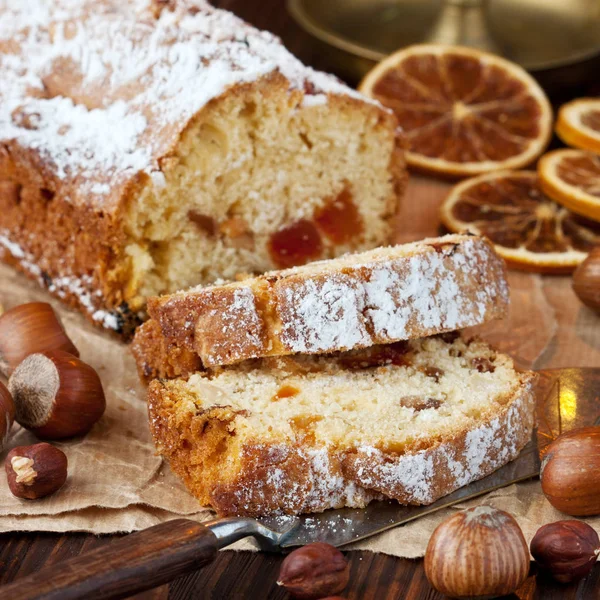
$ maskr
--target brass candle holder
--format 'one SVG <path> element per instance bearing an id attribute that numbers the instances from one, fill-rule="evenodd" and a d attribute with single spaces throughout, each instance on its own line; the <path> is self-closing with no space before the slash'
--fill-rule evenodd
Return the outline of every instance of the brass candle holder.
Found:
<path id="1" fill-rule="evenodd" d="M 550 87 L 569 86 L 595 79 L 600 60 L 600 0 L 326 0 L 288 0 L 289 10 L 299 24 L 323 45 L 323 55 L 330 69 L 351 80 L 357 81 L 376 63 L 395 50 L 414 43 L 437 43 L 466 45 L 494 52 L 519 63 Z"/>

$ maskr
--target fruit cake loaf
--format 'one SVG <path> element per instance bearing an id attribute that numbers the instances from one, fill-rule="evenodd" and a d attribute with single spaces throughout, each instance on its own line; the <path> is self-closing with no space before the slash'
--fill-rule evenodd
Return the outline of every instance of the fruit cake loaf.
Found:
<path id="1" fill-rule="evenodd" d="M 486 239 L 467 235 L 451 235 L 410 244 L 374 250 L 267 274 L 239 282 L 206 287 L 148 300 L 148 308 L 151 319 L 137 332 L 133 347 L 142 378 L 183 376 L 200 368 L 234 363 L 251 358 L 302 353 L 313 354 L 347 350 L 406 339 L 426 336 L 479 324 L 506 315 L 509 297 L 504 264 Z"/>
<path id="2" fill-rule="evenodd" d="M 486 475 L 515 458 L 531 437 L 534 422 L 533 373 L 517 373 L 510 358 L 497 353 L 480 341 L 469 341 L 444 335 L 326 356 L 303 356 L 262 359 L 191 376 L 188 380 L 154 380 L 149 387 L 149 421 L 156 447 L 203 505 L 210 505 L 221 515 L 261 515 L 312 512 L 345 506 L 361 507 L 381 494 L 405 504 L 426 504 Z"/>
<path id="3" fill-rule="evenodd" d="M 30 0 L 26 2 L 0 1 L 0 256 L 105 327 L 121 330 L 140 321 L 147 297 L 242 273 L 262 272 L 389 243 L 391 221 L 404 185 L 405 167 L 395 117 L 388 110 L 356 93 L 332 77 L 305 67 L 286 50 L 278 39 L 201 0 Z"/>

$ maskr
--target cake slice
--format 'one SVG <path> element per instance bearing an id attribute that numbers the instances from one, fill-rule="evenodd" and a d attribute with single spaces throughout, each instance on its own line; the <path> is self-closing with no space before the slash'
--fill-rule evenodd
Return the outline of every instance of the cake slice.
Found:
<path id="1" fill-rule="evenodd" d="M 138 330 L 133 347 L 142 378 L 184 376 L 200 368 L 231 364 L 252 358 L 283 355 L 330 353 L 431 335 L 479 324 L 506 315 L 509 297 L 504 264 L 486 239 L 467 235 L 450 235 L 445 237 L 371 251 L 275 272 L 237 282 L 200 288 L 152 299 L 147 304 L 151 320 Z"/>
<path id="2" fill-rule="evenodd" d="M 302 356 L 251 361 L 238 366 L 192 375 L 188 380 L 154 381 L 149 386 L 150 428 L 158 450 L 203 505 L 212 506 L 220 515 L 261 515 L 305 513 L 346 506 L 361 507 L 382 495 L 406 504 L 428 504 L 462 486 L 488 474 L 515 458 L 531 437 L 534 422 L 533 373 L 517 373 L 510 358 L 494 351 L 482 341 L 466 341 L 455 335 L 445 335 L 325 356 Z"/>
<path id="3" fill-rule="evenodd" d="M 245 272 L 262 272 L 390 243 L 391 225 L 406 179 L 401 137 L 393 113 L 329 76 L 306 67 L 286 50 L 279 39 L 202 0 L 50 0 L 42 1 L 0 0 L 0 259 L 9 262 L 100 325 L 126 334 L 144 318 L 145 298 Z"/>

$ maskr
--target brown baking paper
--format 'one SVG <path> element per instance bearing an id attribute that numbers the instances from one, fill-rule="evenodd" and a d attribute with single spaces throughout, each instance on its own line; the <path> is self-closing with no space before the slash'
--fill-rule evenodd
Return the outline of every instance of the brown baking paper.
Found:
<path id="1" fill-rule="evenodd" d="M 86 437 L 56 444 L 68 455 L 70 476 L 66 484 L 55 496 L 36 501 L 14 499 L 0 476 L 0 531 L 84 531 L 103 534 L 138 530 L 183 515 L 199 520 L 211 519 L 213 514 L 200 506 L 156 454 L 148 430 L 144 388 L 138 381 L 134 362 L 126 345 L 88 324 L 81 315 L 63 307 L 37 286 L 7 267 L 0 264 L 0 301 L 6 308 L 32 300 L 50 301 L 61 315 L 69 334 L 80 351 L 82 359 L 97 369 L 102 379 L 107 399 L 107 411 L 101 420 Z M 512 303 L 509 319 L 472 330 L 513 356 L 521 367 L 600 366 L 600 330 L 598 317 L 580 305 L 572 292 L 568 278 L 547 278 L 513 272 L 510 276 Z M 562 518 L 544 499 L 537 481 L 505 488 L 468 504 L 488 503 L 514 513 L 529 540 L 541 524 Z M 411 183 L 398 228 L 398 241 L 409 241 L 437 233 L 437 207 L 445 189 L 444 185 L 416 179 Z M 459 505 L 354 545 L 353 549 L 365 549 L 406 557 L 422 556 L 431 533 L 438 523 L 454 510 L 468 505 Z M 33 443 L 36 438 L 16 425 L 9 447 Z M 247 541 L 236 544 L 235 549 L 254 549 L 253 543 Z M 402 222 L 411 223 L 411 232 L 404 232 Z M 600 530 L 600 518 L 589 522 Z"/>

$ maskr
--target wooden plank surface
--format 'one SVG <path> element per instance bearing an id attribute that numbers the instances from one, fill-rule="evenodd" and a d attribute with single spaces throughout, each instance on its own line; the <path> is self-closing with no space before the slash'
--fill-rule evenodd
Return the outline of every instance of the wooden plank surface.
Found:
<path id="1" fill-rule="evenodd" d="M 155 590 L 139 595 L 138 599 L 162 600 L 213 599 L 217 600 L 240 599 L 274 600 L 288 598 L 275 584 L 281 560 L 281 556 L 255 553 L 221 552 L 214 564 Z M 348 552 L 351 566 L 351 581 L 344 595 L 349 600 L 434 600 L 444 598 L 432 590 L 425 577 L 422 560 L 414 561 L 366 552 Z M 105 547 L 108 554 L 115 537 L 80 534 L 61 535 L 40 533 L 36 534 L 0 534 L 0 583 L 6 583 L 33 572 L 47 565 L 59 565 L 60 561 L 98 547 Z M 270 30 L 281 36 L 288 47 L 305 61 L 317 67 L 324 65 L 323 57 L 316 52 L 308 37 L 293 22 L 286 12 L 283 0 L 221 0 L 213 3 L 236 13 L 259 27 Z M 406 204 L 399 221 L 399 240 L 415 239 L 437 227 L 437 206 L 446 189 L 443 183 L 415 179 L 411 184 Z M 519 592 L 511 598 L 550 600 L 590 600 L 600 598 L 600 566 L 580 584 L 561 586 L 536 575 L 534 571 Z M 581 331 L 598 330 L 597 317 L 580 309 L 568 292 L 570 286 L 567 278 L 550 278 L 535 285 L 545 291 L 548 303 L 542 310 L 557 312 L 566 297 L 572 307 L 559 325 L 572 337 L 576 337 L 576 329 Z M 568 343 L 572 366 L 599 365 L 597 336 L 589 343 Z M 559 367 L 561 351 L 566 348 L 555 336 L 546 354 L 538 360 Z M 427 232 L 411 228 L 417 198 L 423 201 L 422 206 L 429 216 L 419 222 L 427 224 Z M 532 348 L 529 358 L 536 356 L 537 348 Z"/>

